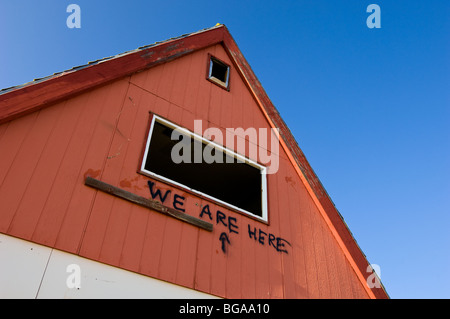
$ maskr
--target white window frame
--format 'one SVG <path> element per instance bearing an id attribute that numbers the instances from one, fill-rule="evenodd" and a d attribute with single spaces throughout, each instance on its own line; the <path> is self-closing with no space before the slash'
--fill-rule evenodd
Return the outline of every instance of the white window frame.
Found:
<path id="1" fill-rule="evenodd" d="M 263 222 L 268 223 L 267 187 L 267 182 L 266 167 L 256 162 L 220 145 L 182 127 L 156 115 L 153 115 L 151 124 L 146 143 L 145 150 L 140 169 L 141 173 L 147 176 L 155 178 L 182 188 L 218 203 Z M 197 140 L 211 144 L 215 147 L 228 155 L 238 159 L 241 162 L 238 164 L 250 165 L 260 170 L 261 174 L 261 206 L 262 216 L 256 215 L 246 210 L 202 192 L 189 187 L 176 181 L 150 171 L 145 169 L 145 165 L 153 132 L 154 124 L 157 120 L 160 123 L 187 135 Z"/>

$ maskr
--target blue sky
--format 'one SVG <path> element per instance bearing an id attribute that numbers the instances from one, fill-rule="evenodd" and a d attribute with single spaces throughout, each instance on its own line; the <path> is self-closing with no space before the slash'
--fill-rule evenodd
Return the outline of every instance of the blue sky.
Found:
<path id="1" fill-rule="evenodd" d="M 370 0 L 314 1 L 161 1 L 11 0 L 0 3 L 0 89 L 13 86 L 101 58 L 113 55 L 148 44 L 213 26 L 218 22 L 226 25 L 274 104 L 290 128 L 310 163 L 337 207 L 369 261 L 380 266 L 382 281 L 391 298 L 450 298 L 450 234 L 450 4 L 449 0 L 395 1 Z M 73 2 L 81 7 L 81 29 L 70 29 L 66 26 L 67 6 Z M 366 7 L 372 3 L 379 4 L 381 11 L 381 29 L 368 29 Z"/>

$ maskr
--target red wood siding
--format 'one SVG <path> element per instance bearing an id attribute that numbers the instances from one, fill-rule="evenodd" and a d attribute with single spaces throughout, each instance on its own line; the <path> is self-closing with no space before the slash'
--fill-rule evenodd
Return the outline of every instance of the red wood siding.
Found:
<path id="1" fill-rule="evenodd" d="M 322 216 L 283 148 L 279 148 L 280 167 L 278 173 L 268 176 L 268 203 L 269 225 L 172 186 L 138 174 L 149 126 L 150 113 L 156 114 L 190 130 L 194 130 L 194 119 L 203 119 L 203 130 L 209 127 L 228 128 L 271 128 L 247 86 L 242 80 L 222 45 L 218 44 L 121 79 L 6 123 L 0 124 L 0 232 L 19 237 L 143 274 L 227 298 L 368 298 L 367 293 Z M 209 205 L 212 221 L 205 215 L 201 218 L 214 224 L 214 232 L 209 232 L 93 189 L 84 185 L 85 176 L 90 176 L 142 196 L 150 197 L 147 181 L 151 179 L 159 190 L 172 190 L 164 203 L 170 207 L 175 193 L 185 198 L 184 205 L 187 214 L 199 217 L 203 207 Z M 229 92 L 207 81 L 205 75 L 208 53 L 232 65 Z M 230 232 L 216 217 L 217 210 L 236 220 L 238 234 Z M 286 253 L 278 251 L 268 243 L 270 235 L 284 239 Z M 222 232 L 228 233 L 230 242 L 224 254 L 219 237 Z M 249 229 L 265 235 L 264 245 L 249 235 Z"/>

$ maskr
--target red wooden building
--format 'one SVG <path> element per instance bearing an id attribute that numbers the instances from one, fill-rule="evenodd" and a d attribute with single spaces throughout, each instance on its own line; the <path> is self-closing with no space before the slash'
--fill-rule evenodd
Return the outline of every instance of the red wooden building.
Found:
<path id="1" fill-rule="evenodd" d="M 290 132 L 269 99 L 225 26 L 218 26 L 151 45 L 98 61 L 0 92 L 0 258 L 2 266 L 0 277 L 0 296 L 5 297 L 173 297 L 275 298 L 389 298 L 370 270 L 369 264 Z M 76 288 L 68 282 L 69 265 L 80 265 L 81 277 Z M 205 164 L 205 154 L 209 154 L 216 161 Z"/>

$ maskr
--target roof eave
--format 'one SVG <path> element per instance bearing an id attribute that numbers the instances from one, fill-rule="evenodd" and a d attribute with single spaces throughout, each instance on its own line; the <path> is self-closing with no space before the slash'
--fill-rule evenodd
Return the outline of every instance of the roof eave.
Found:
<path id="1" fill-rule="evenodd" d="M 21 86 L 11 88 L 0 96 L 0 124 L 33 112 L 49 105 L 68 98 L 89 89 L 149 68 L 158 64 L 164 63 L 195 51 L 222 41 L 225 30 L 223 24 L 212 28 L 201 31 L 128 52 L 111 58 L 99 60 L 95 63 L 63 72 Z"/>

